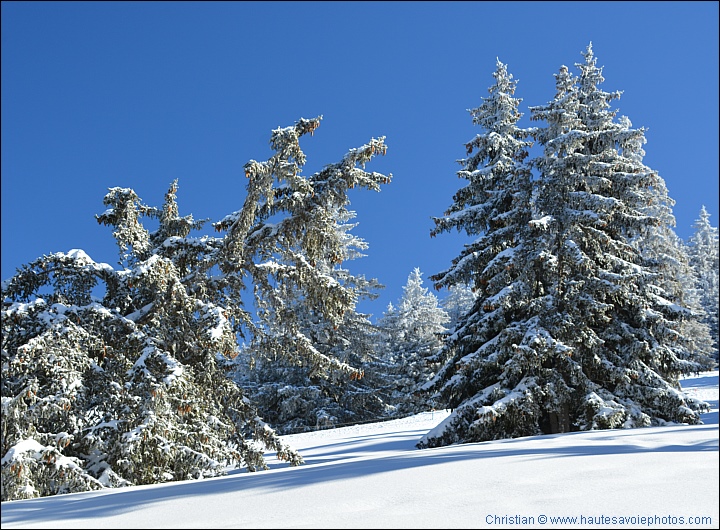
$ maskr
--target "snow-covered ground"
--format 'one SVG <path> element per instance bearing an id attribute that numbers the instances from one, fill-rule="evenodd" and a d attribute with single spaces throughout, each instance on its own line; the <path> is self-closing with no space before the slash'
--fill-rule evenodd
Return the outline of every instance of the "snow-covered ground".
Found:
<path id="1" fill-rule="evenodd" d="M 715 528 L 719 527 L 718 448 L 718 372 L 713 370 L 682 381 L 685 391 L 710 403 L 713 410 L 703 416 L 704 425 L 659 427 L 550 435 L 420 450 L 413 445 L 448 414 L 444 412 L 431 412 L 398 420 L 285 436 L 303 454 L 307 464 L 293 469 L 272 459 L 270 471 L 254 473 L 235 472 L 220 478 L 100 491 L 2 503 L 2 528 L 491 528 Z"/>

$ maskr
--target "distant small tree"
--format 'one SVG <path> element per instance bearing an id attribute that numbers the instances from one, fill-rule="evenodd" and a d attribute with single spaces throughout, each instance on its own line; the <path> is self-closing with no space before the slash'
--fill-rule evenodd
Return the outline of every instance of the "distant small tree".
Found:
<path id="1" fill-rule="evenodd" d="M 691 265 L 696 276 L 696 285 L 699 295 L 699 303 L 705 313 L 704 322 L 708 327 L 716 361 L 718 357 L 718 345 L 720 282 L 719 278 L 720 270 L 720 257 L 718 228 L 711 226 L 709 219 L 710 215 L 702 205 L 699 216 L 694 225 L 694 232 L 690 237 L 687 243 L 687 247 Z"/>
<path id="2" fill-rule="evenodd" d="M 712 341 L 706 319 L 706 313 L 700 301 L 695 272 L 692 268 L 686 246 L 674 231 L 676 223 L 672 210 L 675 202 L 669 195 L 666 185 L 662 179 L 656 179 L 640 196 L 638 211 L 654 220 L 639 231 L 632 227 L 625 232 L 629 243 L 636 249 L 643 264 L 653 273 L 648 282 L 647 305 L 663 316 L 677 332 L 676 339 L 666 344 L 672 351 L 676 361 L 657 363 L 656 368 L 660 374 L 672 381 L 677 379 L 676 366 L 685 361 L 696 364 L 698 369 L 710 369 L 716 365 L 713 355 Z M 618 123 L 628 132 L 621 144 L 623 157 L 643 167 L 642 163 L 645 152 L 642 147 L 645 142 L 644 135 L 632 134 L 632 124 L 627 117 L 621 116 Z"/>
<path id="3" fill-rule="evenodd" d="M 439 302 L 443 308 L 447 312 L 449 319 L 447 326 L 449 332 L 455 330 L 462 316 L 471 310 L 474 303 L 477 297 L 473 291 L 471 286 L 467 284 L 455 284 L 449 286 L 447 296 Z"/>
<path id="4" fill-rule="evenodd" d="M 347 190 L 356 186 L 378 191 L 389 176 L 363 171 L 364 164 L 387 149 L 382 138 L 350 151 L 342 160 L 306 178 L 301 173 L 305 160 L 298 138 L 314 131 L 321 121 L 301 119 L 294 126 L 274 130 L 270 142 L 275 154 L 266 162 L 249 161 L 245 166 L 247 196 L 242 208 L 213 225 L 224 237 L 190 236 L 206 222 L 180 216 L 175 198 L 177 187 L 173 182 L 160 209 L 145 205 L 131 188 L 111 188 L 105 198 L 106 211 L 96 217 L 99 223 L 112 227 L 121 253 L 121 270 L 95 262 L 81 249 L 42 257 L 20 268 L 15 276 L 2 283 L 2 500 L 11 500 L 115 486 L 200 478 L 224 473 L 228 466 L 244 467 L 251 471 L 265 468 L 264 449 L 275 450 L 279 458 L 295 465 L 303 462 L 299 454 L 282 442 L 238 386 L 227 377 L 241 336 L 258 357 L 280 356 L 308 365 L 315 373 L 336 372 L 359 378 L 361 371 L 335 356 L 319 351 L 300 326 L 300 312 L 286 305 L 283 293 L 296 292 L 295 301 L 332 325 L 339 325 L 358 299 L 354 290 L 316 264 L 336 261 L 345 243 L 330 212 L 348 203 Z M 159 228 L 152 233 L 143 226 L 143 218 L 158 219 Z M 250 286 L 256 313 L 242 306 Z"/>
<path id="5" fill-rule="evenodd" d="M 434 376 L 439 366 L 434 360 L 441 348 L 449 317 L 444 309 L 440 307 L 436 296 L 423 286 L 422 274 L 418 267 L 410 273 L 397 307 L 391 305 L 378 323 L 383 339 L 380 344 L 379 356 L 387 363 L 386 371 L 392 381 L 392 390 L 389 398 L 395 409 L 395 414 L 406 414 L 419 412 L 433 406 L 420 392 L 420 388 Z"/>
<path id="6" fill-rule="evenodd" d="M 654 291 L 653 309 L 669 316 L 678 333 L 677 338 L 669 346 L 678 360 L 684 360 L 697 364 L 697 369 L 710 370 L 716 366 L 715 354 L 706 311 L 702 304 L 695 271 L 690 264 L 686 245 L 673 229 L 675 221 L 667 206 L 667 212 L 659 212 L 657 206 L 653 205 L 646 210 L 652 212 L 660 222 L 646 233 L 645 237 L 632 239 L 632 243 L 637 247 L 647 266 L 652 268 L 655 277 L 652 283 Z M 663 363 L 657 367 L 658 372 L 673 379 L 673 363 Z M 664 185 L 659 184 L 653 187 L 655 194 L 666 192 Z M 666 366 L 670 368 L 669 373 L 666 372 Z"/>

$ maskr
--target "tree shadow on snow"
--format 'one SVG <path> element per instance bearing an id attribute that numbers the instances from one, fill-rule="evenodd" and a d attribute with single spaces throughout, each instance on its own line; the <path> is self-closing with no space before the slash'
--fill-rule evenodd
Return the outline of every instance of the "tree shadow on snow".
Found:
<path id="1" fill-rule="evenodd" d="M 685 390 L 685 384 L 689 388 L 718 387 L 718 375 L 716 372 L 715 374 L 700 376 L 681 381 L 681 385 Z"/>
<path id="2" fill-rule="evenodd" d="M 202 480 L 106 490 L 2 503 L 2 524 L 38 522 L 64 519 L 93 518 L 116 515 L 171 498 L 246 492 L 251 495 L 254 490 L 282 489 L 286 490 L 329 481 L 350 479 L 369 475 L 447 463 L 507 457 L 522 457 L 526 459 L 557 458 L 641 453 L 718 451 L 718 441 L 716 437 L 707 440 L 709 433 L 718 430 L 714 425 L 695 426 L 701 440 L 695 443 L 658 445 L 654 440 L 644 445 L 638 429 L 603 431 L 595 431 L 595 436 L 573 442 L 570 438 L 587 434 L 587 432 L 511 439 L 419 450 L 415 449 L 405 450 L 409 440 L 401 439 L 386 444 L 382 440 L 388 433 L 355 438 L 354 444 L 361 438 L 368 438 L 368 444 L 359 451 L 348 448 L 344 457 L 331 461 L 320 461 L 322 456 L 327 457 L 331 452 L 316 457 L 317 464 L 309 462 L 297 468 L 282 468 L 256 473 L 245 473 Z M 404 447 L 397 453 L 374 458 L 368 455 L 377 452 L 396 450 L 396 443 Z M 379 439 L 376 445 L 369 443 L 372 438 Z"/>

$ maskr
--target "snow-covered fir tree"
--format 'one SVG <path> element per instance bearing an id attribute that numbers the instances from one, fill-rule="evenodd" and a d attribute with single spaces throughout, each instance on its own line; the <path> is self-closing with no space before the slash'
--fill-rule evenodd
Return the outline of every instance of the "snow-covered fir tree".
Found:
<path id="1" fill-rule="evenodd" d="M 668 299 L 686 309 L 679 322 L 679 338 L 675 346 L 679 351 L 680 356 L 689 358 L 698 363 L 703 370 L 711 370 L 717 367 L 717 347 L 713 340 L 710 322 L 707 311 L 703 305 L 703 297 L 701 292 L 698 288 L 696 271 L 692 268 L 685 243 L 673 230 L 668 235 L 669 248 L 660 270 L 661 274 L 658 282 Z"/>
<path id="2" fill-rule="evenodd" d="M 436 359 L 443 364 L 435 378 L 423 387 L 443 406 L 455 408 L 483 388 L 478 378 L 483 375 L 480 360 L 493 352 L 508 349 L 520 339 L 511 332 L 525 320 L 520 299 L 530 297 L 529 280 L 524 275 L 533 271 L 519 265 L 519 259 L 525 252 L 523 242 L 528 240 L 523 234 L 532 218 L 532 174 L 527 159 L 531 143 L 528 139 L 532 131 L 518 127 L 520 99 L 514 97 L 517 83 L 508 72 L 506 65 L 497 60 L 494 85 L 489 88 L 489 95 L 478 108 L 470 110 L 474 122 L 484 130 L 466 145 L 468 158 L 459 161 L 463 168 L 457 174 L 469 183 L 454 195 L 454 202 L 443 217 L 434 219 L 436 226 L 430 236 L 456 229 L 474 238 L 453 261 L 450 268 L 431 277 L 437 288 L 470 284 L 477 297 L 469 310 L 459 320 Z M 447 430 L 455 438 L 428 442 L 437 445 L 465 439 L 470 437 L 461 424 L 460 410 L 456 409 L 444 424 L 453 426 Z"/>
<path id="3" fill-rule="evenodd" d="M 501 297 L 490 291 L 481 292 L 474 310 L 451 338 L 453 355 L 433 386 L 454 410 L 451 416 L 421 440 L 420 447 L 576 430 L 645 426 L 669 422 L 697 424 L 704 404 L 681 393 L 677 378 L 700 367 L 674 344 L 680 339 L 681 320 L 688 310 L 665 298 L 658 282 L 658 269 L 644 258 L 633 240 L 644 237 L 662 221 L 645 210 L 657 198 L 651 189 L 664 185 L 660 176 L 637 159 L 637 145 L 644 142 L 644 130 L 629 128 L 629 120 L 616 121 L 610 102 L 621 95 L 598 88 L 604 79 L 589 45 L 578 77 L 572 77 L 564 66 L 556 76 L 556 96 L 547 106 L 531 107 L 532 119 L 545 121 L 548 125 L 533 132 L 544 151 L 532 163 L 540 172 L 535 184 L 533 218 L 514 231 L 515 250 L 504 252 L 517 277 L 505 279 Z M 488 111 L 487 123 L 498 123 Z M 488 225 L 486 236 L 497 228 Z"/>
<path id="4" fill-rule="evenodd" d="M 402 415 L 415 413 L 434 407 L 419 391 L 421 386 L 433 378 L 439 367 L 435 359 L 442 346 L 443 336 L 447 330 L 445 326 L 449 320 L 447 313 L 439 304 L 437 297 L 423 286 L 422 274 L 418 267 L 410 273 L 397 307 L 390 304 L 387 310 L 378 323 L 381 339 L 378 346 L 379 356 L 387 365 L 386 372 L 392 382 L 389 399 L 395 409 L 392 413 Z"/>
<path id="5" fill-rule="evenodd" d="M 715 358 L 718 359 L 718 343 L 720 283 L 719 279 L 720 269 L 720 257 L 718 228 L 710 225 L 710 215 L 703 205 L 700 211 L 699 217 L 694 224 L 694 231 L 687 243 L 687 247 L 691 265 L 696 276 L 696 285 L 699 295 L 699 302 L 705 313 L 704 321 L 708 326 Z"/>
<path id="6" fill-rule="evenodd" d="M 686 245 L 674 231 L 675 219 L 672 210 L 673 201 L 668 195 L 664 182 L 658 181 L 649 190 L 651 197 L 643 211 L 658 221 L 640 237 L 631 237 L 630 242 L 637 248 L 645 263 L 654 273 L 652 297 L 648 302 L 654 310 L 664 314 L 673 321 L 678 334 L 677 338 L 670 346 L 678 359 L 688 359 L 696 363 L 704 370 L 712 369 L 717 364 L 713 358 L 713 346 L 705 310 L 702 305 L 700 295 L 696 284 L 697 276 L 690 263 Z M 631 156 L 633 151 L 627 144 L 624 151 L 625 156 Z M 644 151 L 638 149 L 641 161 Z"/>
<path id="7" fill-rule="evenodd" d="M 300 327 L 298 314 L 285 304 L 282 293 L 291 291 L 322 320 L 338 326 L 357 301 L 357 292 L 316 264 L 340 259 L 344 241 L 330 212 L 347 203 L 347 190 L 357 186 L 378 191 L 390 176 L 365 171 L 363 165 L 386 150 L 383 137 L 352 150 L 340 161 L 307 178 L 300 173 L 306 160 L 298 139 L 319 127 L 320 118 L 299 120 L 294 126 L 273 130 L 270 143 L 275 153 L 268 161 L 246 163 L 247 197 L 242 208 L 214 225 L 221 237 L 190 235 L 206 222 L 179 216 L 176 200 L 177 183 L 171 185 L 161 209 L 145 205 L 131 188 L 111 188 L 105 198 L 106 211 L 96 217 L 99 223 L 111 227 L 121 253 L 120 269 L 95 262 L 82 250 L 43 256 L 21 267 L 15 275 L 2 283 L 2 500 L 36 497 L 113 486 L 153 483 L 219 475 L 232 466 L 254 470 L 266 468 L 263 453 L 268 449 L 295 466 L 303 461 L 298 453 L 283 443 L 228 374 L 241 336 L 257 356 L 282 356 L 310 366 L 314 372 L 338 372 L 357 379 L 362 371 L 317 348 Z M 159 220 L 159 228 L 151 233 L 143 224 L 143 219 Z M 257 313 L 242 306 L 249 290 Z"/>
<path id="8" fill-rule="evenodd" d="M 449 330 L 454 330 L 462 317 L 471 309 L 477 296 L 470 285 L 466 284 L 455 284 L 449 286 L 447 295 L 441 300 L 440 305 L 448 313 L 449 320 L 446 326 Z"/>
<path id="9" fill-rule="evenodd" d="M 316 349 L 323 354 L 340 360 L 358 369 L 362 377 L 315 370 L 310 366 L 277 354 L 271 358 L 259 356 L 250 348 L 244 348 L 237 360 L 241 369 L 237 371 L 238 382 L 246 389 L 250 398 L 264 413 L 264 418 L 281 434 L 285 434 L 363 421 L 381 416 L 386 406 L 379 380 L 383 372 L 377 372 L 373 344 L 376 328 L 371 323 L 368 316 L 357 312 L 354 307 L 346 310 L 339 324 L 328 321 L 314 308 L 304 303 L 301 293 L 288 289 L 283 295 L 285 305 L 293 311 L 302 332 L 309 338 Z M 329 276 L 352 290 L 357 299 L 374 299 L 378 288 L 383 287 L 375 280 L 353 275 L 338 264 L 363 256 L 361 250 L 367 249 L 367 242 L 349 232 L 356 225 L 346 222 L 355 216 L 355 212 L 347 211 L 344 207 L 333 212 L 337 224 L 336 229 L 342 234 L 343 244 L 339 256 L 331 264 L 326 258 L 315 264 Z M 271 327 L 283 322 L 276 320 L 270 322 Z"/>
<path id="10" fill-rule="evenodd" d="M 522 115 L 518 109 L 521 100 L 513 97 L 517 84 L 505 65 L 498 60 L 493 76 L 497 82 L 489 89 L 490 96 L 478 107 L 469 110 L 474 122 L 485 130 L 465 145 L 469 157 L 457 161 L 463 167 L 457 174 L 459 178 L 466 179 L 469 183 L 455 193 L 453 203 L 443 217 L 432 218 L 437 226 L 431 231 L 431 237 L 453 230 L 462 231 L 471 236 L 479 236 L 475 241 L 465 246 L 460 255 L 453 260 L 450 268 L 431 277 L 437 288 L 466 284 L 485 294 L 494 285 L 506 286 L 512 249 L 516 246 L 517 227 L 526 225 L 530 218 L 531 170 L 525 159 L 528 155 L 530 130 L 519 128 L 517 123 Z"/>
<path id="11" fill-rule="evenodd" d="M 684 243 L 673 230 L 676 224 L 672 209 L 675 202 L 669 195 L 663 179 L 656 179 L 645 191 L 643 198 L 645 204 L 639 203 L 639 210 L 654 219 L 643 231 L 630 230 L 627 234 L 628 240 L 639 252 L 645 266 L 653 271 L 648 303 L 652 309 L 664 314 L 673 324 L 678 334 L 677 339 L 669 345 L 678 359 L 690 359 L 704 369 L 711 369 L 716 364 L 712 358 L 712 342 L 695 282 L 695 278 Z M 641 165 L 645 154 L 643 146 L 646 142 L 644 135 L 627 135 L 622 145 L 622 153 L 624 157 Z M 630 131 L 632 126 L 628 117 L 621 116 L 619 120 L 620 126 Z"/>

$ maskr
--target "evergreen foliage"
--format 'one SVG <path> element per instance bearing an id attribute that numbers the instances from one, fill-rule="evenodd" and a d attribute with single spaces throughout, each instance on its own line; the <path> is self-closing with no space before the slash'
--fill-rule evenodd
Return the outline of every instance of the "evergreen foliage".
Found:
<path id="1" fill-rule="evenodd" d="M 390 304 L 377 326 L 381 329 L 378 355 L 386 364 L 386 373 L 391 381 L 391 389 L 389 399 L 394 408 L 393 414 L 407 415 L 423 411 L 434 406 L 433 402 L 426 402 L 424 397 L 419 392 L 421 386 L 434 377 L 439 366 L 434 360 L 441 347 L 449 318 L 445 310 L 439 306 L 437 297 L 423 286 L 422 274 L 418 267 L 410 273 L 397 308 Z"/>
<path id="2" fill-rule="evenodd" d="M 677 339 L 671 346 L 678 359 L 687 359 L 698 364 L 699 369 L 710 370 L 717 366 L 713 353 L 713 345 L 706 312 L 702 305 L 700 294 L 697 285 L 697 276 L 689 261 L 687 248 L 671 227 L 675 220 L 671 215 L 672 224 L 662 224 L 651 230 L 647 237 L 634 241 L 646 263 L 652 266 L 656 273 L 654 283 L 656 292 L 661 294 L 661 298 L 657 300 L 656 310 L 661 311 L 669 306 L 680 310 L 674 311 L 675 323 L 678 334 Z"/>
<path id="3" fill-rule="evenodd" d="M 684 244 L 674 231 L 675 219 L 672 210 L 675 202 L 669 195 L 663 179 L 658 179 L 644 189 L 645 206 L 640 201 L 639 210 L 655 219 L 642 233 L 628 232 L 628 240 L 640 254 L 644 264 L 654 272 L 653 293 L 661 296 L 648 301 L 654 304 L 654 309 L 672 320 L 678 333 L 676 341 L 670 346 L 678 359 L 689 359 L 703 369 L 712 369 L 716 364 L 712 357 L 712 343 L 708 327 L 705 321 L 705 311 L 701 304 L 695 282 L 695 274 L 689 262 L 689 257 Z M 642 146 L 646 141 L 643 134 L 627 138 L 623 146 L 623 156 L 641 165 L 645 153 Z M 621 116 L 619 122 L 621 126 L 630 129 L 632 124 L 627 117 Z"/>
<path id="4" fill-rule="evenodd" d="M 529 296 L 529 281 L 519 259 L 530 250 L 522 245 L 531 239 L 523 235 L 530 229 L 532 182 L 531 167 L 526 161 L 531 143 L 528 139 L 532 130 L 518 128 L 520 99 L 514 98 L 516 84 L 506 66 L 498 60 L 494 74 L 495 82 L 480 107 L 470 110 L 474 122 L 485 130 L 465 145 L 469 158 L 459 161 L 462 167 L 457 176 L 470 182 L 458 191 L 444 217 L 434 219 L 436 226 L 430 236 L 456 228 L 475 238 L 453 261 L 450 268 L 431 277 L 437 287 L 470 284 L 477 297 L 471 308 L 460 318 L 437 357 L 442 366 L 435 378 L 422 388 L 434 393 L 440 405 L 455 408 L 484 387 L 479 377 L 493 378 L 491 374 L 485 375 L 479 362 L 483 356 L 498 355 L 513 342 L 518 342 L 518 327 L 524 318 L 521 299 Z M 442 442 L 461 441 L 469 436 L 454 425 L 446 432 L 454 438 Z M 457 409 L 444 424 L 459 418 Z"/>
<path id="5" fill-rule="evenodd" d="M 530 107 L 530 118 L 544 126 L 521 129 L 517 82 L 498 59 L 488 97 L 468 112 L 482 131 L 467 143 L 457 176 L 465 182 L 442 217 L 435 217 L 431 237 L 457 229 L 471 238 L 447 269 L 430 277 L 436 288 L 450 292 L 442 303 L 424 287 L 419 268 L 412 271 L 397 306 L 390 304 L 377 326 L 355 308 L 360 300 L 377 297 L 378 281 L 352 274 L 342 264 L 361 256 L 368 244 L 351 232 L 348 190 L 357 187 L 378 192 L 392 177 L 365 170 L 365 164 L 386 150 L 383 136 L 347 153 L 342 160 L 306 177 L 300 138 L 317 130 L 321 117 L 271 131 L 271 158 L 244 164 L 248 192 L 240 209 L 211 224 L 219 235 L 199 235 L 209 221 L 180 215 L 173 181 L 160 208 L 146 205 L 131 188 L 110 187 L 97 223 L 111 228 L 120 254 L 119 268 L 96 262 L 82 250 L 45 255 L 21 267 L 2 287 L 0 495 L 3 501 L 106 488 L 218 476 L 230 468 L 267 469 L 263 455 L 269 449 L 294 466 L 303 458 L 278 435 L 448 407 L 453 413 L 417 445 L 427 447 L 549 433 L 683 423 L 696 425 L 707 405 L 681 393 L 679 376 L 718 366 L 719 235 L 704 207 L 686 246 L 674 232 L 673 202 L 661 177 L 643 162 L 646 133 L 610 107 L 622 93 L 602 91 L 603 74 L 589 45 L 575 75 L 564 65 L 555 76 L 555 97 L 545 105 Z"/>
<path id="6" fill-rule="evenodd" d="M 339 372 L 320 371 L 307 364 L 282 356 L 259 356 L 250 348 L 244 348 L 238 359 L 237 381 L 247 392 L 250 399 L 265 413 L 264 417 L 281 435 L 374 419 L 383 414 L 386 406 L 380 387 L 383 372 L 378 372 L 373 347 L 376 330 L 367 316 L 356 311 L 354 305 L 346 310 L 339 324 L 328 321 L 313 307 L 306 304 L 299 292 L 286 292 L 283 297 L 286 305 L 296 317 L 302 333 L 309 338 L 314 348 L 323 355 L 337 359 L 360 370 L 346 378 Z M 374 279 L 370 280 L 355 275 L 324 258 L 315 265 L 329 277 L 342 284 L 358 299 L 377 298 L 376 290 L 382 286 Z M 346 261 L 363 256 L 360 251 L 367 248 L 367 243 L 349 232 L 355 225 L 347 223 L 355 214 L 342 208 L 333 213 L 337 224 L 336 228 L 342 237 L 341 259 L 336 261 Z M 277 320 L 268 323 L 271 327 L 285 324 Z"/>
<path id="7" fill-rule="evenodd" d="M 96 217 L 99 223 L 111 227 L 121 254 L 121 270 L 95 262 L 81 249 L 44 256 L 26 265 L 2 285 L 2 501 L 124 485 L 143 484 L 219 475 L 231 466 L 255 470 L 267 468 L 262 455 L 267 448 L 294 466 L 303 462 L 299 454 L 282 442 L 237 384 L 227 376 L 239 351 L 238 337 L 243 337 L 256 357 L 285 359 L 306 365 L 316 374 L 334 372 L 357 378 L 363 374 L 329 348 L 323 352 L 304 331 L 300 308 L 313 314 L 325 326 L 340 326 L 360 296 L 339 270 L 330 275 L 329 264 L 341 261 L 347 248 L 344 232 L 337 229 L 335 212 L 348 204 L 347 190 L 356 186 L 377 191 L 391 177 L 365 171 L 363 165 L 386 150 L 383 137 L 351 151 L 340 161 L 306 178 L 300 173 L 306 160 L 298 139 L 318 128 L 321 118 L 300 120 L 293 126 L 272 131 L 270 143 L 275 153 L 268 161 L 246 163 L 247 195 L 242 208 L 213 225 L 223 236 L 190 236 L 206 222 L 179 216 L 176 200 L 177 183 L 171 185 L 162 208 L 146 206 L 131 188 L 111 188 L 104 200 L 107 210 Z M 143 218 L 158 219 L 159 228 L 152 233 L 143 226 Z M 256 314 L 242 306 L 250 291 Z"/>
<path id="8" fill-rule="evenodd" d="M 467 284 L 456 284 L 448 286 L 448 292 L 445 298 L 441 300 L 441 307 L 447 312 L 449 319 L 447 326 L 448 330 L 454 330 L 462 317 L 471 309 L 474 302 L 477 297 L 471 286 Z"/>
<path id="9" fill-rule="evenodd" d="M 681 341 L 683 319 L 693 318 L 690 310 L 676 303 L 663 287 L 659 265 L 641 254 L 639 247 L 652 233 L 657 236 L 665 221 L 647 208 L 658 203 L 669 204 L 661 177 L 640 161 L 645 130 L 631 128 L 628 119 L 617 120 L 609 104 L 621 94 L 601 91 L 602 73 L 589 45 L 576 78 L 563 65 L 556 77 L 556 96 L 547 106 L 531 107 L 531 119 L 545 121 L 547 126 L 531 131 L 543 150 L 531 163 L 539 172 L 528 194 L 527 166 L 518 163 L 526 156 L 525 145 L 521 143 L 503 167 L 496 162 L 497 151 L 486 149 L 475 156 L 485 164 L 472 175 L 487 176 L 484 185 L 502 168 L 511 167 L 513 176 L 501 193 L 516 198 L 517 207 L 501 218 L 517 220 L 512 224 L 483 222 L 498 193 L 479 186 L 471 197 L 488 197 L 485 203 L 470 203 L 464 190 L 455 195 L 455 203 L 437 223 L 440 228 L 455 225 L 482 236 L 453 261 L 453 268 L 434 277 L 440 286 L 473 275 L 480 297 L 447 343 L 448 362 L 429 386 L 454 413 L 419 442 L 421 447 L 549 433 L 608 428 L 627 428 L 672 422 L 696 424 L 705 404 L 683 395 L 678 384 L 679 375 L 702 369 Z M 502 87 L 510 85 L 498 69 L 495 84 L 474 120 L 489 131 L 480 138 L 494 138 L 504 130 L 508 145 L 518 137 L 516 104 Z M 477 241 L 499 241 L 486 252 Z M 500 262 L 506 272 L 497 279 L 487 273 L 500 270 Z M 463 264 L 464 275 L 453 274 Z"/>
<path id="10" fill-rule="evenodd" d="M 700 307 L 705 311 L 703 321 L 708 327 L 710 335 L 711 345 L 716 361 L 718 357 L 719 310 L 720 288 L 720 256 L 718 228 L 711 226 L 709 219 L 710 215 L 703 205 L 694 226 L 694 233 L 690 236 L 687 246 L 691 266 L 695 274 Z"/>

